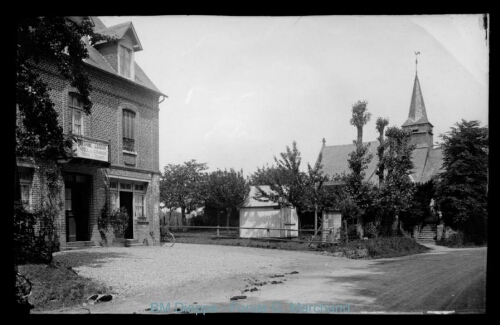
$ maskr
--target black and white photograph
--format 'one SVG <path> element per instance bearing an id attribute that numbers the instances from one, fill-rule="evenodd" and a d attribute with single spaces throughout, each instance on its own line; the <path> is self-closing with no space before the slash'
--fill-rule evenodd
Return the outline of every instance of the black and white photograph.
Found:
<path id="1" fill-rule="evenodd" d="M 60 16 L 20 16 L 17 20 L 15 56 L 15 101 L 12 106 L 14 151 L 13 253 L 14 307 L 19 314 L 69 315 L 94 314 L 186 315 L 204 318 L 213 315 L 433 315 L 486 314 L 489 177 L 490 14 L 486 13 L 449 14 L 254 16 L 210 15 Z"/>

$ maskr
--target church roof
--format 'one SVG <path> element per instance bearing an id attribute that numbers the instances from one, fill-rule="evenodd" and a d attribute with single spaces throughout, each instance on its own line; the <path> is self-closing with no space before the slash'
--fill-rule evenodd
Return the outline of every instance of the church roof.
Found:
<path id="1" fill-rule="evenodd" d="M 348 162 L 349 154 L 355 150 L 355 144 L 347 144 L 345 145 L 323 146 L 321 150 L 322 158 L 321 164 L 323 165 L 322 170 L 325 174 L 332 176 L 336 174 L 340 174 L 343 172 L 349 173 Z M 369 142 L 363 142 L 364 146 L 369 143 L 368 151 L 374 155 L 365 172 L 365 180 L 370 181 L 378 177 L 375 174 L 377 162 L 376 150 L 379 144 L 379 141 L 373 141 Z"/>
<path id="2" fill-rule="evenodd" d="M 417 124 L 428 123 L 430 124 L 427 117 L 426 110 L 419 81 L 418 76 L 419 75 L 415 75 L 415 78 L 409 113 L 407 121 L 402 126 L 407 126 Z"/>
<path id="3" fill-rule="evenodd" d="M 411 176 L 412 181 L 416 183 L 425 183 L 438 173 L 442 165 L 443 157 L 442 149 L 438 148 L 424 147 L 426 148 L 418 148 L 413 151 L 412 158 L 414 166 Z M 354 151 L 355 147 L 354 143 L 349 145 L 323 146 L 321 151 L 322 157 L 323 173 L 333 177 L 335 174 L 350 173 L 347 161 L 349 157 L 349 153 Z M 365 176 L 364 180 L 370 182 L 378 184 L 378 177 L 375 172 L 377 168 L 378 158 L 376 151 L 379 144 L 378 140 L 369 142 L 364 142 L 364 144 L 370 143 L 369 150 L 373 155 L 373 157 L 365 171 Z"/>

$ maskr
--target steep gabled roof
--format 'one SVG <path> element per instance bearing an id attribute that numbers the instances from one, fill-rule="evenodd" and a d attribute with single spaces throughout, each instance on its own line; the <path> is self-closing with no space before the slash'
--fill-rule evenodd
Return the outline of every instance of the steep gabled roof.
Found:
<path id="1" fill-rule="evenodd" d="M 426 110 L 419 81 L 417 74 L 415 78 L 413 90 L 410 107 L 408 118 L 402 126 L 407 126 L 417 124 L 428 123 L 430 124 L 427 117 Z"/>
<path id="2" fill-rule="evenodd" d="M 332 176 L 336 174 L 340 174 L 344 172 L 349 173 L 348 162 L 349 154 L 355 150 L 355 144 L 347 144 L 345 145 L 323 146 L 321 150 L 322 158 L 321 164 L 323 165 L 322 170 L 325 174 Z M 370 144 L 368 151 L 374 155 L 365 172 L 365 180 L 378 182 L 378 179 L 375 174 L 377 162 L 376 150 L 379 144 L 379 141 L 373 141 L 369 142 L 364 142 L 363 144 Z"/>
<path id="3" fill-rule="evenodd" d="M 119 37 L 123 37 L 128 32 L 134 31 L 133 32 L 136 38 L 135 30 L 131 22 L 121 24 L 107 28 L 98 17 L 91 17 L 92 20 L 95 26 L 94 28 L 97 33 L 104 33 L 110 36 L 116 35 Z M 89 54 L 89 58 L 85 62 L 95 67 L 122 78 L 130 80 L 119 75 L 117 71 L 115 71 L 98 50 L 88 44 L 87 45 L 87 49 Z M 135 63 L 135 77 L 133 82 L 144 87 L 154 91 L 163 96 L 168 97 L 160 91 L 152 82 L 136 62 Z M 136 42 L 139 42 L 138 38 Z"/>
<path id="4" fill-rule="evenodd" d="M 442 149 L 426 147 L 427 148 L 418 148 L 413 151 L 412 158 L 414 166 L 411 177 L 415 183 L 424 183 L 428 181 L 439 172 L 442 165 L 443 157 Z M 322 157 L 322 171 L 326 174 L 332 176 L 336 174 L 341 174 L 342 172 L 349 173 L 347 161 L 351 152 L 354 151 L 355 145 L 350 143 L 349 145 L 325 146 L 321 149 Z M 378 158 L 376 155 L 376 150 L 379 144 L 379 141 L 370 141 L 369 151 L 374 155 L 365 172 L 365 176 L 364 180 L 374 183 L 378 183 L 378 177 L 375 173 L 377 168 Z M 331 185 L 335 183 L 329 183 L 325 185 Z"/>
<path id="5" fill-rule="evenodd" d="M 130 35 L 131 40 L 132 38 L 134 51 L 141 51 L 142 47 L 132 22 L 126 22 L 114 26 L 108 27 L 103 28 L 101 24 L 100 27 L 102 28 L 98 29 L 96 27 L 95 31 L 100 34 L 118 39 L 123 39 L 126 34 Z"/>

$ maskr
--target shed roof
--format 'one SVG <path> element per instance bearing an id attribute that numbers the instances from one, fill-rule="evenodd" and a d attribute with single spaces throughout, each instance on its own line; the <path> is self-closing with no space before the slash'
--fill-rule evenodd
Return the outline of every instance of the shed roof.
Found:
<path id="1" fill-rule="evenodd" d="M 278 203 L 272 202 L 273 201 L 263 202 L 259 201 L 254 198 L 254 197 L 258 192 L 257 187 L 255 186 L 251 186 L 249 193 L 245 199 L 245 201 L 241 204 L 240 208 L 245 208 L 266 207 L 279 207 Z M 267 193 L 271 193 L 270 187 L 267 185 L 259 185 L 260 188 Z"/>

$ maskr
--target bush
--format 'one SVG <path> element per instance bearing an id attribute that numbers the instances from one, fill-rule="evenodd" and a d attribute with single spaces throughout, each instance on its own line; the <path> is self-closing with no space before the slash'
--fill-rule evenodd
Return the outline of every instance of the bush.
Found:
<path id="1" fill-rule="evenodd" d="M 98 228 L 101 233 L 101 236 L 104 236 L 105 232 L 112 228 L 116 238 L 123 238 L 126 230 L 127 230 L 129 221 L 129 216 L 125 207 L 121 207 L 120 209 L 115 209 L 114 211 L 110 211 L 106 203 L 101 211 L 101 216 L 98 221 Z"/>
<path id="2" fill-rule="evenodd" d="M 347 244 L 335 247 L 333 251 L 342 252 L 348 257 L 355 258 L 360 254 L 355 254 L 352 252 L 358 252 L 365 249 L 368 249 L 368 256 L 372 258 L 381 258 L 402 256 L 425 252 L 429 249 L 417 243 L 413 240 L 409 238 L 400 236 L 395 236 L 393 237 L 382 237 L 365 240 L 359 240 L 351 241 Z"/>
<path id="3" fill-rule="evenodd" d="M 13 231 L 14 243 L 14 260 L 16 265 L 27 263 L 50 263 L 52 260 L 52 253 L 59 250 L 59 242 L 57 236 L 57 229 L 54 222 L 58 215 L 58 210 L 49 206 L 35 209 L 33 212 L 27 210 L 20 204 L 15 204 L 14 209 L 14 227 Z"/>
<path id="4" fill-rule="evenodd" d="M 448 238 L 446 239 L 444 238 L 440 241 L 436 243 L 439 245 L 454 248 L 467 247 L 476 246 L 480 246 L 484 244 L 484 242 L 480 241 L 476 241 L 477 239 L 476 237 L 470 236 L 468 234 L 461 231 L 457 231 L 457 232 L 453 234 Z"/>

